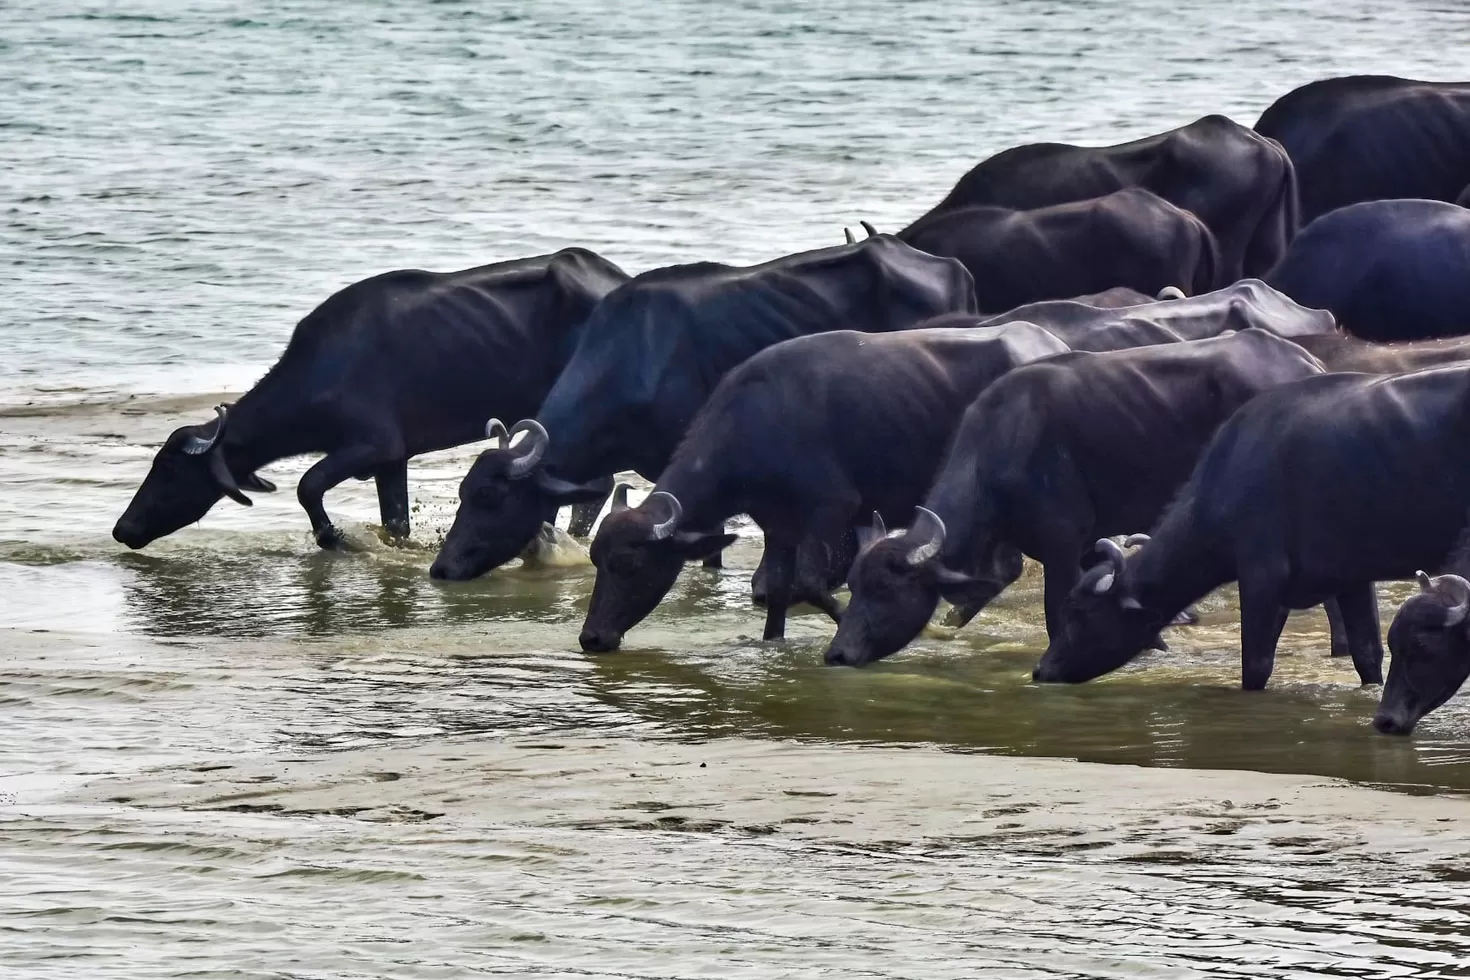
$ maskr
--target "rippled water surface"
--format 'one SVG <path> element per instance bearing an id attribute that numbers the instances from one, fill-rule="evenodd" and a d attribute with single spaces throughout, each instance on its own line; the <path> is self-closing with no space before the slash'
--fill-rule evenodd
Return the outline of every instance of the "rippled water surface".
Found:
<path id="1" fill-rule="evenodd" d="M 358 550 L 319 554 L 289 491 L 216 513 L 142 553 L 125 553 L 108 532 L 165 434 L 264 373 L 301 315 L 340 285 L 392 267 L 458 268 L 580 243 L 634 271 L 700 258 L 744 263 L 834 242 L 860 217 L 889 229 L 925 210 L 975 160 L 1020 141 L 1120 142 L 1218 111 L 1250 123 L 1276 95 L 1319 75 L 1373 70 L 1441 80 L 1464 74 L 1470 16 L 1462 4 L 1297 0 L 1289 3 L 813 1 L 434 2 L 9 2 L 0 22 L 0 630 L 0 975 L 20 978 L 137 977 L 1406 977 L 1470 977 L 1469 817 L 1470 711 L 1463 697 L 1430 717 L 1411 741 L 1377 737 L 1365 726 L 1376 697 L 1327 656 L 1320 615 L 1294 617 L 1269 692 L 1240 693 L 1232 596 L 1211 598 L 1202 624 L 1115 677 L 1073 689 L 1033 688 L 1025 679 L 1044 643 L 1035 575 L 958 635 L 936 627 L 905 655 L 863 672 L 821 667 L 826 620 L 799 614 L 784 645 L 763 645 L 747 592 L 756 541 L 742 541 L 725 572 L 692 569 L 618 656 L 586 657 L 575 650 L 591 569 L 512 569 L 468 585 L 440 586 L 425 574 L 472 449 L 438 454 L 414 464 L 415 546 L 389 549 L 377 538 L 371 486 L 350 483 L 328 499 Z M 305 460 L 268 468 L 286 489 Z"/>

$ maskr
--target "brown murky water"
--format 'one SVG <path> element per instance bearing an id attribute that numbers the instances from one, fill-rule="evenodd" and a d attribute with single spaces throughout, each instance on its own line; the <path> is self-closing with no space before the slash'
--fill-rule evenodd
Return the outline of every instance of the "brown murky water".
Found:
<path id="1" fill-rule="evenodd" d="M 8 908 L 0 972 L 20 977 L 860 976 L 883 977 L 1470 976 L 1470 848 L 1463 835 L 1470 770 L 1464 699 L 1431 716 L 1413 740 L 1380 738 L 1367 725 L 1376 694 L 1354 687 L 1350 666 L 1328 658 L 1321 615 L 1294 617 L 1269 692 L 1240 693 L 1232 598 L 1212 597 L 1200 626 L 1174 631 L 1173 647 L 1100 682 L 1074 688 L 1032 687 L 1027 675 L 1042 647 L 1039 576 L 1031 574 L 960 633 L 937 628 L 902 656 L 863 671 L 826 669 L 819 658 L 831 626 L 819 614 L 797 615 L 788 643 L 763 644 L 747 586 L 759 549 L 744 539 L 723 573 L 690 567 L 668 600 L 616 656 L 586 657 L 575 649 L 591 568 L 512 570 L 468 585 L 438 585 L 425 572 L 467 454 L 446 453 L 414 469 L 423 547 L 387 549 L 373 535 L 371 486 L 349 486 L 332 501 L 362 550 L 351 555 L 316 552 L 288 495 L 216 516 L 138 555 L 73 532 L 118 511 L 149 451 L 138 444 L 170 414 L 198 414 L 214 396 L 133 406 L 73 406 L 6 414 L 1 452 L 30 511 L 9 514 L 23 536 L 0 547 L 4 778 L 0 778 L 0 887 Z M 61 484 L 49 475 L 65 459 L 89 459 L 86 479 Z M 1390 794 L 1319 777 L 1395 788 Z"/>

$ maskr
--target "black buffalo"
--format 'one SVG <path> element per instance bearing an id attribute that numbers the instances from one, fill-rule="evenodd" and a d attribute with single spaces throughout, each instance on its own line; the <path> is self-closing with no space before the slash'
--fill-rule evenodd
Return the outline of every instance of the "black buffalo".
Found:
<path id="1" fill-rule="evenodd" d="M 1099 352 L 1214 337 L 1227 332 L 1257 328 L 1292 339 L 1320 335 L 1339 336 L 1334 319 L 1328 311 L 1308 309 L 1257 280 L 1243 280 L 1222 289 L 1192 297 L 1148 302 L 1117 308 L 1094 305 L 1091 297 L 1031 303 L 992 317 L 954 314 L 938 317 L 922 326 L 992 326 L 1012 322 L 1032 322 L 1059 336 L 1072 350 Z"/>
<path id="2" fill-rule="evenodd" d="M 1470 183 L 1470 82 L 1428 82 L 1389 76 L 1345 76 L 1316 81 L 1287 93 L 1264 112 L 1255 126 L 1256 131 L 1281 143 L 1296 168 L 1302 219 L 1306 223 L 1334 209 L 1361 201 L 1412 198 L 1455 201 Z"/>
<path id="3" fill-rule="evenodd" d="M 341 541 L 324 508 L 324 494 L 350 477 L 375 478 L 384 529 L 396 538 L 409 535 L 407 460 L 416 455 L 474 441 L 485 436 L 487 416 L 534 412 L 566 363 L 595 304 L 628 277 L 617 267 L 589 250 L 575 249 L 445 274 L 408 269 L 375 276 L 339 290 L 298 323 L 279 362 L 234 405 L 218 407 L 215 420 L 178 429 L 168 437 L 113 533 L 117 540 L 136 549 L 202 518 L 222 495 L 249 506 L 245 492 L 276 489 L 254 471 L 286 456 L 325 453 L 301 478 L 297 492 L 319 545 L 329 547 Z"/>
<path id="4" fill-rule="evenodd" d="M 1454 204 L 1424 200 L 1386 200 L 1349 205 L 1318 218 L 1301 231 L 1278 266 L 1266 276 L 1266 281 L 1301 304 L 1331 310 L 1346 331 L 1368 339 L 1386 341 L 1457 335 L 1470 331 L 1470 218 L 1470 210 Z"/>
<path id="5" fill-rule="evenodd" d="M 1297 345 L 1258 329 L 1213 339 L 1104 353 L 1069 353 L 1019 368 L 989 387 L 966 412 L 919 516 L 905 534 L 876 542 L 859 556 L 849 577 L 852 599 L 826 657 L 829 663 L 861 665 L 898 651 L 921 631 L 942 596 L 977 610 L 976 596 L 996 595 L 1018 574 L 1017 550 L 1044 564 L 1046 621 L 1049 635 L 1058 637 L 1068 592 L 1077 583 L 1085 555 L 1098 537 L 1149 528 L 1187 477 L 1205 444 L 1234 410 L 1264 390 L 1321 372 L 1321 366 Z M 995 580 L 990 569 L 1013 568 L 1012 579 Z"/>
<path id="6" fill-rule="evenodd" d="M 1422 717 L 1442 705 L 1460 689 L 1470 674 L 1470 581 L 1457 573 L 1431 577 L 1421 570 L 1417 574 L 1422 592 L 1408 599 L 1397 613 L 1389 629 L 1388 642 L 1393 655 L 1373 726 L 1384 734 L 1409 734 Z M 1453 564 L 1464 569 L 1466 564 L 1463 552 Z"/>
<path id="7" fill-rule="evenodd" d="M 1055 143 L 1030 144 L 1006 150 L 982 162 L 965 174 L 943 201 L 899 235 L 915 230 L 935 214 L 981 205 L 1027 210 L 1100 197 L 1126 187 L 1141 187 L 1198 216 L 1214 234 L 1220 246 L 1219 282 L 1261 274 L 1275 265 L 1299 226 L 1296 182 L 1290 159 L 1280 145 L 1221 115 L 1210 115 L 1177 129 L 1116 146 L 1084 147 Z"/>
<path id="8" fill-rule="evenodd" d="M 795 337 L 839 329 L 879 332 L 904 329 L 941 312 L 974 310 L 972 279 L 958 261 L 926 255 L 886 235 L 857 243 L 802 253 L 744 269 L 708 262 L 644 272 L 608 296 L 591 317 L 585 337 L 536 416 L 515 427 L 532 433 L 519 446 L 484 451 L 461 483 L 459 511 L 430 573 L 437 578 L 474 578 L 515 557 L 558 505 L 605 494 L 611 475 L 627 469 L 656 480 L 693 419 L 725 373 L 762 349 Z"/>
<path id="9" fill-rule="evenodd" d="M 1418 569 L 1439 570 L 1464 522 L 1470 494 L 1470 461 L 1456 450 L 1470 439 L 1470 366 L 1461 365 L 1386 377 L 1352 373 L 1313 377 L 1258 396 L 1222 426 L 1178 497 L 1158 523 L 1151 540 L 1125 561 L 1113 554 L 1082 578 L 1070 597 L 1061 628 L 1034 673 L 1039 681 L 1081 682 L 1118 668 L 1139 652 L 1149 637 L 1178 611 L 1224 583 L 1239 581 L 1244 688 L 1257 691 L 1267 684 L 1287 612 L 1337 598 L 1355 668 L 1364 684 L 1380 682 L 1382 652 L 1373 582 L 1413 577 Z"/>
<path id="10" fill-rule="evenodd" d="M 905 230 L 898 237 L 924 252 L 960 259 L 974 278 L 978 309 L 986 313 L 1006 311 L 1024 303 L 1075 296 L 1121 286 L 1153 295 L 1171 285 L 1189 293 L 1207 292 L 1225 284 L 1218 271 L 1220 257 L 1214 235 L 1199 218 L 1142 187 L 1127 187 L 1104 196 L 1028 210 L 978 205 L 940 212 Z"/>
<path id="11" fill-rule="evenodd" d="M 860 515 L 875 511 L 903 521 L 922 497 L 965 408 L 980 391 L 1017 365 L 1067 350 L 1054 336 L 1028 323 L 994 328 L 917 330 L 879 336 L 842 331 L 788 341 L 761 352 L 730 373 L 707 402 L 646 502 L 636 508 L 623 508 L 605 518 L 590 549 L 598 575 L 580 642 L 585 650 L 615 650 L 625 632 L 651 612 L 673 584 L 683 563 L 729 543 L 727 536 L 709 532 L 734 514 L 748 513 L 765 534 L 767 589 L 766 639 L 781 639 L 798 572 L 797 551 L 802 540 L 839 541 Z M 837 620 L 839 610 L 829 594 L 802 594 Z"/>

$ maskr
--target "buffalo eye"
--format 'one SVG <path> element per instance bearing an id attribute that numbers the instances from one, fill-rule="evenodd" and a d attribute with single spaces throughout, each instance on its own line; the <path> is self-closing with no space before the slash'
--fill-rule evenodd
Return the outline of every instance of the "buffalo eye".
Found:
<path id="1" fill-rule="evenodd" d="M 610 572 L 622 576 L 633 575 L 638 571 L 639 563 L 635 555 L 627 551 L 615 551 L 608 559 L 608 567 Z"/>
<path id="2" fill-rule="evenodd" d="M 475 487 L 470 496 L 473 503 L 485 507 L 494 507 L 499 505 L 504 497 L 504 491 L 498 481 L 488 481 Z"/>

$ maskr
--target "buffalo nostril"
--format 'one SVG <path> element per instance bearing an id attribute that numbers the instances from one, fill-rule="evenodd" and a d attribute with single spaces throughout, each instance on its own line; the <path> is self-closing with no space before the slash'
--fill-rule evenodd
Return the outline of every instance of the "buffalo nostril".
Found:
<path id="1" fill-rule="evenodd" d="M 621 637 L 614 634 L 610 634 L 590 629 L 584 629 L 579 636 L 579 643 L 584 652 L 611 652 L 618 648 Z"/>
<path id="2" fill-rule="evenodd" d="M 1373 719 L 1372 723 L 1374 728 L 1382 734 L 1399 735 L 1408 735 L 1412 730 L 1413 725 L 1406 725 L 1390 715 L 1378 714 Z"/>

